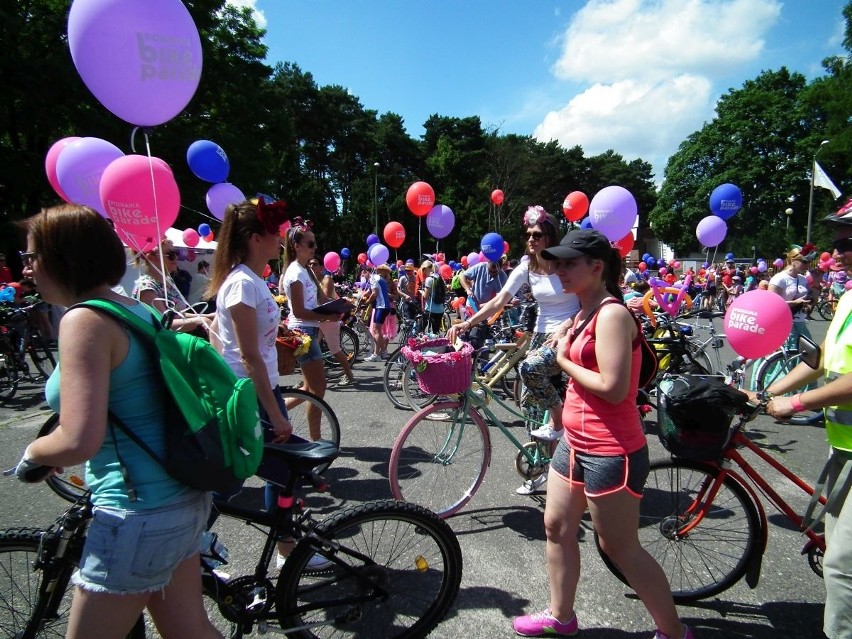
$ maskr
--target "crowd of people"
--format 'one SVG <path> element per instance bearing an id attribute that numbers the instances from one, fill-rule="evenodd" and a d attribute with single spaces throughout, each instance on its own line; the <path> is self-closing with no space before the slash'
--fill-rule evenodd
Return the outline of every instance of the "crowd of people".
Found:
<path id="1" fill-rule="evenodd" d="M 68 637 L 124 636 L 145 607 L 164 637 L 217 637 L 202 608 L 198 554 L 200 537 L 209 522 L 210 495 L 183 486 L 108 424 L 107 411 L 115 411 L 157 452 L 164 450 L 165 401 L 152 353 L 112 318 L 74 304 L 94 298 L 108 298 L 144 318 L 166 314 L 169 328 L 206 335 L 238 376 L 254 380 L 265 441 L 295 441 L 280 386 L 275 343 L 282 315 L 270 288 L 278 288 L 288 302 L 287 328 L 311 336 L 311 345 L 299 358 L 304 388 L 322 398 L 327 391 L 320 334 L 339 355 L 339 316 L 317 312 L 319 306 L 338 297 L 334 277 L 318 259 L 316 236 L 310 222 L 296 218 L 284 236 L 278 230 L 289 215 L 284 204 L 258 200 L 228 206 L 211 269 L 199 263 L 206 286 L 193 294 L 212 303 L 210 312 L 190 305 L 192 281 L 184 294 L 177 285 L 175 248 L 166 241 L 137 257 L 145 269 L 128 297 L 116 288 L 126 268 L 125 251 L 107 220 L 87 207 L 66 205 L 46 209 L 26 222 L 27 250 L 22 255 L 25 278 L 33 278 L 46 302 L 70 309 L 59 323 L 59 365 L 47 383 L 47 401 L 62 417 L 59 428 L 26 448 L 18 471 L 37 465 L 60 467 L 84 462 L 95 510 L 75 585 Z M 547 476 L 517 489 L 522 495 L 546 490 L 544 521 L 550 600 L 542 611 L 514 619 L 514 631 L 521 636 L 574 636 L 580 630 L 574 604 L 580 581 L 580 550 L 577 536 L 582 518 L 589 511 L 601 545 L 637 593 L 656 625 L 656 639 L 691 639 L 693 632 L 680 621 L 663 570 L 638 542 L 639 506 L 649 467 L 649 453 L 635 400 L 641 359 L 635 300 L 647 296 L 649 273 L 625 268 L 621 255 L 600 232 L 571 228 L 563 237 L 557 220 L 540 207 L 529 207 L 524 216 L 525 247 L 523 260 L 498 259 L 448 273 L 437 255 L 358 272 L 356 295 L 371 308 L 372 362 L 384 360 L 399 315 L 420 320 L 420 329 L 435 333 L 454 293 L 464 297 L 446 334 L 450 344 L 517 299 L 534 300 L 539 306 L 532 343 L 519 371 L 524 385 L 522 407 L 549 413 L 550 421 L 531 435 L 551 443 L 555 453 Z M 829 329 L 821 370 L 800 367 L 768 388 L 768 412 L 781 419 L 805 409 L 826 409 L 826 427 L 832 452 L 829 468 L 828 548 L 824 563 L 827 595 L 825 631 L 832 639 L 852 634 L 852 506 L 846 506 L 852 455 L 852 363 L 846 355 L 852 334 L 843 332 L 852 313 L 852 296 L 845 296 Z M 796 335 L 804 333 L 813 286 L 806 273 L 813 256 L 797 247 L 777 271 L 729 262 L 662 279 L 668 286 L 689 286 L 702 305 L 726 304 L 745 291 L 763 287 L 783 297 L 791 307 Z M 830 283 L 834 295 L 843 295 L 847 265 L 852 266 L 852 219 L 837 219 Z M 293 540 L 279 540 L 278 567 L 286 562 Z M 321 437 L 308 411 L 309 439 Z M 357 381 L 347 363 L 342 386 Z M 271 507 L 278 493 L 269 484 L 265 502 Z M 132 492 L 125 482 L 127 471 L 136 479 Z M 283 261 L 280 275 L 269 266 Z M 117 543 L 131 552 L 113 553 Z M 804 389 L 790 399 L 781 393 Z M 825 373 L 825 385 L 812 386 Z"/>

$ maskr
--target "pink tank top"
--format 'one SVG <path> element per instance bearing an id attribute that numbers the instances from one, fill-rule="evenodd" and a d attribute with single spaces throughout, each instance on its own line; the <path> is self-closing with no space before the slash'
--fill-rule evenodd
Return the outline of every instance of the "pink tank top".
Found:
<path id="1" fill-rule="evenodd" d="M 636 400 L 641 359 L 641 351 L 637 335 L 632 345 L 629 390 L 624 400 L 617 404 L 610 403 L 570 380 L 568 385 L 562 418 L 569 446 L 580 452 L 598 455 L 626 455 L 641 449 L 647 444 L 642 428 Z M 596 314 L 584 329 L 573 338 L 568 353 L 569 360 L 592 371 L 599 372 L 595 351 L 595 326 L 600 314 Z"/>

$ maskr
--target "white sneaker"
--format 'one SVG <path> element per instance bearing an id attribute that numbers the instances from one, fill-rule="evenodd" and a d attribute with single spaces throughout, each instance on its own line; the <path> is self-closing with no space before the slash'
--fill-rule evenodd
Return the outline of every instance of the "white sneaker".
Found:
<path id="1" fill-rule="evenodd" d="M 321 571 L 329 568 L 333 565 L 332 562 L 318 554 L 314 554 L 308 561 L 306 566 L 306 570 L 311 571 Z M 278 571 L 282 569 L 286 563 L 287 557 L 277 554 L 276 565 Z"/>
<path id="2" fill-rule="evenodd" d="M 545 473 L 534 479 L 525 481 L 523 485 L 516 489 L 516 494 L 521 495 L 531 495 L 543 491 L 542 487 L 547 481 L 547 474 Z"/>
<path id="3" fill-rule="evenodd" d="M 364 361 L 367 362 L 377 362 L 381 360 L 380 356 L 376 354 L 371 354 L 371 355 L 365 358 Z"/>
<path id="4" fill-rule="evenodd" d="M 560 439 L 564 433 L 564 428 L 560 428 L 559 430 L 555 430 L 551 424 L 547 424 L 537 429 L 530 431 L 530 435 L 535 438 L 544 441 L 552 441 Z"/>

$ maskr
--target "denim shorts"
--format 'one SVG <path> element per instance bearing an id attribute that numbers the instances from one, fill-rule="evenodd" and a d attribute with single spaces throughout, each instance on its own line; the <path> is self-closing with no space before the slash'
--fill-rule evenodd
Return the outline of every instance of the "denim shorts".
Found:
<path id="1" fill-rule="evenodd" d="M 311 342 L 308 351 L 297 358 L 297 360 L 301 365 L 312 361 L 319 360 L 323 358 L 322 350 L 320 344 L 319 327 L 304 326 L 299 327 L 299 331 L 308 335 L 311 337 Z"/>
<path id="2" fill-rule="evenodd" d="M 211 493 L 193 493 L 191 498 L 171 505 L 149 510 L 133 511 L 108 507 L 95 507 L 85 543 L 79 569 L 75 573 L 72 580 L 75 585 L 87 591 L 112 594 L 133 594 L 159 591 L 167 586 L 176 567 L 183 561 L 200 551 L 200 535 L 205 530 L 211 507 Z"/>
<path id="3" fill-rule="evenodd" d="M 563 438 L 559 443 L 551 461 L 551 469 L 570 483 L 583 485 L 585 494 L 590 497 L 602 496 L 622 490 L 626 490 L 634 496 L 641 498 L 646 480 L 649 473 L 649 454 L 647 446 L 627 455 L 595 455 L 583 453 L 571 449 Z"/>

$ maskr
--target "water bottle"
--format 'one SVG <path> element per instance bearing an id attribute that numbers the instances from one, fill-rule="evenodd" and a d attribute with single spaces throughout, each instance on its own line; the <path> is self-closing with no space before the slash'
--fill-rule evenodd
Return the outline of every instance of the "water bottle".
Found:
<path id="1" fill-rule="evenodd" d="M 203 531 L 201 538 L 201 554 L 205 564 L 212 570 L 221 565 L 226 564 L 229 555 L 229 551 L 221 542 L 216 533 L 209 531 Z"/>

